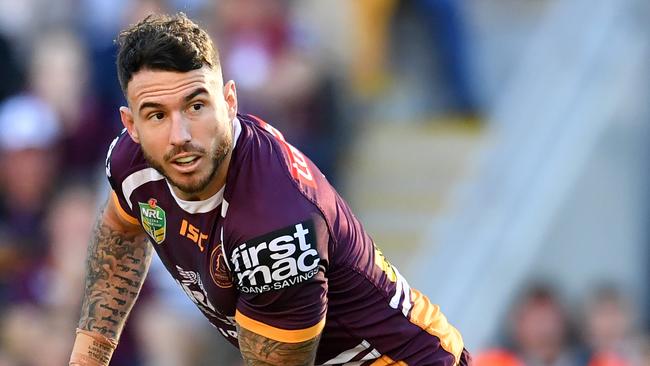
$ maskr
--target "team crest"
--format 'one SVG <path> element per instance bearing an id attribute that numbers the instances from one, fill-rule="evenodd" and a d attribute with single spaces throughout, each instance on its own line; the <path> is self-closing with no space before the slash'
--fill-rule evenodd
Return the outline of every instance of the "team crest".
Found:
<path id="1" fill-rule="evenodd" d="M 218 244 L 213 250 L 211 255 L 210 264 L 210 273 L 214 283 L 218 286 L 222 288 L 229 288 L 233 286 L 225 260 L 222 249 L 222 244 Z"/>
<path id="2" fill-rule="evenodd" d="M 159 245 L 165 240 L 166 234 L 166 215 L 164 210 L 157 205 L 157 199 L 152 198 L 146 203 L 139 202 L 142 226 L 152 239 L 153 238 Z"/>

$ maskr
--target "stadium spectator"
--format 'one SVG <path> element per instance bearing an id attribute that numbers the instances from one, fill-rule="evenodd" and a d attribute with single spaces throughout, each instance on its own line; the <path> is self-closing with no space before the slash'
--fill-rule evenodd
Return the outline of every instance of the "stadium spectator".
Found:
<path id="1" fill-rule="evenodd" d="M 75 34 L 67 30 L 54 29 L 40 37 L 34 45 L 29 74 L 29 90 L 51 106 L 56 114 L 61 126 L 60 147 L 62 158 L 65 162 L 67 177 L 74 176 L 78 179 L 96 176 L 91 172 L 96 171 L 105 157 L 105 148 L 110 143 L 111 137 L 120 130 L 114 110 L 109 112 L 95 96 L 88 83 L 89 73 L 86 47 Z"/>
<path id="2" fill-rule="evenodd" d="M 425 33 L 430 35 L 431 49 L 436 51 L 437 58 L 440 65 L 440 71 L 428 73 L 431 78 L 441 77 L 444 87 L 442 88 L 447 94 L 446 113 L 472 116 L 478 111 L 470 76 L 468 50 L 461 2 L 453 0 L 414 0 L 416 9 L 423 18 L 427 31 Z"/>
<path id="3" fill-rule="evenodd" d="M 352 7 L 355 17 L 354 21 L 357 25 L 356 44 L 351 51 L 355 53 L 352 62 L 350 75 L 354 92 L 362 99 L 375 97 L 384 92 L 390 82 L 389 63 L 390 25 L 399 4 L 396 0 L 377 1 L 369 0 L 354 1 Z"/>
<path id="4" fill-rule="evenodd" d="M 460 2 L 445 0 L 418 0 L 405 2 L 389 1 L 355 1 L 360 30 L 360 41 L 353 66 L 354 89 L 363 102 L 369 102 L 367 106 L 384 118 L 401 118 L 407 120 L 420 120 L 438 116 L 448 116 L 474 119 L 478 111 L 470 70 L 464 14 Z M 385 101 L 391 101 L 391 110 L 385 110 Z"/>
<path id="5" fill-rule="evenodd" d="M 584 366 L 633 366 L 642 365 L 642 350 L 639 335 L 633 324 L 637 324 L 634 308 L 630 300 L 624 297 L 620 290 L 612 286 L 604 286 L 595 290 L 586 303 L 584 311 L 585 320 L 584 335 L 587 347 L 584 356 Z"/>
<path id="6" fill-rule="evenodd" d="M 51 182 L 56 178 L 57 154 L 53 148 L 57 142 L 60 131 L 58 119 L 49 106 L 38 98 L 28 95 L 19 95 L 8 98 L 0 107 L 0 182 L 2 189 L 0 196 L 0 301 L 7 296 L 6 290 L 17 270 L 26 267 L 43 256 L 45 239 L 42 227 L 48 201 L 53 188 Z"/>
<path id="7" fill-rule="evenodd" d="M 567 321 L 567 314 L 558 296 L 552 288 L 546 285 L 540 284 L 529 287 L 517 302 L 509 318 L 508 331 L 508 340 L 504 346 L 492 349 L 478 355 L 475 359 L 475 366 L 576 366 L 577 359 L 571 343 L 569 325 Z"/>

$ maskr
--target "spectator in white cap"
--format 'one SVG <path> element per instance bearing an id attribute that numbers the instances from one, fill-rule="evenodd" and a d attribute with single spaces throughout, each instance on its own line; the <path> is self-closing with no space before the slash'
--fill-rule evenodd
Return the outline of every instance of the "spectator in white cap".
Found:
<path id="1" fill-rule="evenodd" d="M 60 128 L 58 118 L 50 106 L 36 97 L 28 95 L 19 95 L 7 99 L 0 107 L 0 147 L 5 151 L 13 151 L 33 148 L 40 149 L 51 147 L 58 137 Z"/>
<path id="2" fill-rule="evenodd" d="M 28 267 L 45 255 L 42 224 L 49 197 L 54 188 L 58 164 L 56 146 L 59 134 L 59 124 L 56 116 L 49 106 L 35 97 L 27 95 L 19 95 L 8 98 L 0 107 L 0 183 L 2 195 L 0 199 L 0 303 L 3 289 L 16 270 Z"/>

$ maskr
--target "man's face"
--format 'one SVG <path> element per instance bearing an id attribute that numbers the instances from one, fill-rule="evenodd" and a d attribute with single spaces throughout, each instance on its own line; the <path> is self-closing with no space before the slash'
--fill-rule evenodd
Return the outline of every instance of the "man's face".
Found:
<path id="1" fill-rule="evenodd" d="M 144 69 L 135 73 L 128 84 L 127 97 L 130 106 L 120 108 L 122 120 L 133 140 L 140 144 L 145 157 L 151 166 L 164 175 L 183 199 L 204 199 L 215 193 L 223 183 L 233 144 L 232 123 L 237 111 L 237 105 L 235 87 L 232 81 L 223 86 L 220 71 L 205 67 L 189 72 L 178 72 Z"/>
<path id="2" fill-rule="evenodd" d="M 565 319 L 559 304 L 550 299 L 531 299 L 522 305 L 516 314 L 516 322 L 514 332 L 517 341 L 521 347 L 523 352 L 545 361 L 550 364 L 554 362 L 561 354 L 565 346 L 565 336 L 566 326 Z"/>

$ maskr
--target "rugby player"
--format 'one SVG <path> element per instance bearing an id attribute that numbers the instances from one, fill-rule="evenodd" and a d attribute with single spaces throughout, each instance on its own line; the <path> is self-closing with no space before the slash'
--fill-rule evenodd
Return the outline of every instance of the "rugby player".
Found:
<path id="1" fill-rule="evenodd" d="M 460 334 L 425 296 L 412 287 L 385 258 L 348 207 L 315 165 L 284 139 L 282 133 L 256 116 L 239 114 L 235 82 L 223 80 L 216 49 L 206 32 L 182 14 L 151 16 L 118 34 L 117 74 L 129 105 L 119 108 L 125 130 L 110 144 L 105 169 L 113 192 L 99 216 L 89 248 L 84 299 L 70 365 L 108 365 L 130 311 L 143 284 L 154 249 L 181 288 L 222 335 L 240 351 L 246 365 L 466 365 L 470 361 Z"/>

